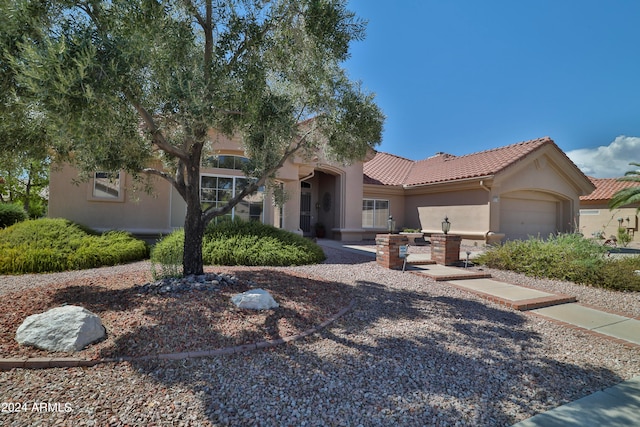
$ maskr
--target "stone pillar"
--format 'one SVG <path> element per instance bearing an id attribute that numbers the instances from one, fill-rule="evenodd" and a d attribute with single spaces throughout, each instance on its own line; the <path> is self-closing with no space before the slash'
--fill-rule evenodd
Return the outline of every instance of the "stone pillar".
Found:
<path id="1" fill-rule="evenodd" d="M 433 234 L 431 237 L 431 260 L 436 262 L 437 264 L 446 265 L 453 265 L 459 261 L 460 248 L 462 237 L 457 235 L 445 234 Z"/>
<path id="2" fill-rule="evenodd" d="M 376 259 L 377 263 L 386 268 L 393 269 L 401 269 L 403 265 L 404 259 L 400 257 L 400 247 L 408 244 L 408 240 L 406 236 L 398 234 L 378 234 L 376 237 Z"/>

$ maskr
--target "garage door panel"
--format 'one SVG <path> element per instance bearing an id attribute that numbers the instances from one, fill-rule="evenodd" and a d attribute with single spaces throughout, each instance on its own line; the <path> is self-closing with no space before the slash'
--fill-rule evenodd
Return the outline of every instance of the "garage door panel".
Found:
<path id="1" fill-rule="evenodd" d="M 539 236 L 545 238 L 550 234 L 554 234 L 557 229 L 557 212 L 558 206 L 557 202 L 545 200 L 518 199 L 512 198 L 502 198 L 500 212 L 501 232 L 505 234 L 506 239 L 512 240 L 519 239 L 525 239 L 531 236 Z"/>

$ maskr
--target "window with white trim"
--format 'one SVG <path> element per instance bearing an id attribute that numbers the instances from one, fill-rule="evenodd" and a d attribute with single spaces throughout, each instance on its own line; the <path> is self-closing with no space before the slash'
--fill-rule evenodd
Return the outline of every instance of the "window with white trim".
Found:
<path id="1" fill-rule="evenodd" d="M 96 171 L 92 181 L 92 187 L 91 198 L 96 200 L 113 201 L 123 201 L 122 180 L 122 176 L 121 172 Z"/>
<path id="2" fill-rule="evenodd" d="M 247 178 L 232 176 L 206 175 L 201 175 L 201 203 L 205 209 L 212 205 L 217 208 L 225 205 L 234 197 L 244 189 L 249 182 Z M 235 206 L 229 214 L 224 216 L 228 218 L 240 218 L 244 220 L 248 220 L 263 221 L 264 199 L 264 187 L 261 186 L 258 191 L 246 197 Z"/>
<path id="3" fill-rule="evenodd" d="M 387 222 L 389 215 L 389 200 L 373 199 L 363 199 L 362 210 L 362 228 L 372 228 L 387 229 Z"/>

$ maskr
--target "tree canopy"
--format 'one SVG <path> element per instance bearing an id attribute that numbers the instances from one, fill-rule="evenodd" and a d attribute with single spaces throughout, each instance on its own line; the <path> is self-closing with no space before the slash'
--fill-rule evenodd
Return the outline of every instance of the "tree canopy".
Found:
<path id="1" fill-rule="evenodd" d="M 365 24 L 349 11 L 344 0 L 0 0 L 6 15 L 1 23 L 11 30 L 2 36 L 2 72 L 11 77 L 6 84 L 13 108 L 0 109 L 5 118 L 10 110 L 26 112 L 14 120 L 38 119 L 49 152 L 85 171 L 124 169 L 135 176 L 154 175 L 169 181 L 186 202 L 184 274 L 202 272 L 201 243 L 205 225 L 215 217 L 227 213 L 242 199 L 270 181 L 290 156 L 322 150 L 337 160 L 348 161 L 360 158 L 380 141 L 384 117 L 371 95 L 350 79 L 340 64 L 349 57 L 349 43 L 364 38 Z M 225 206 L 203 209 L 200 203 L 199 174 L 201 153 L 212 143 L 207 136 L 212 128 L 228 135 L 240 135 L 248 162 L 244 168 L 250 184 Z M 162 160 L 162 168 L 151 168 L 153 158 Z M 9 146 L 8 139 L 0 134 L 0 148 Z M 24 138 L 32 146 L 38 145 L 33 139 Z"/>

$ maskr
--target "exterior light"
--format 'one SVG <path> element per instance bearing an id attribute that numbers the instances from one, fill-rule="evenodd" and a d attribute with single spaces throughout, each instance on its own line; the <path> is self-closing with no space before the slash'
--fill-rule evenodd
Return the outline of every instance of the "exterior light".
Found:
<path id="1" fill-rule="evenodd" d="M 445 217 L 441 224 L 442 230 L 444 234 L 447 234 L 450 230 L 451 224 L 449 221 L 447 216 L 445 216 Z"/>
<path id="2" fill-rule="evenodd" d="M 619 227 L 622 227 L 623 218 L 618 218 L 617 220 L 619 224 Z"/>
<path id="3" fill-rule="evenodd" d="M 392 234 L 395 228 L 395 221 L 394 221 L 392 216 L 390 215 L 387 221 L 388 229 L 389 234 Z"/>

